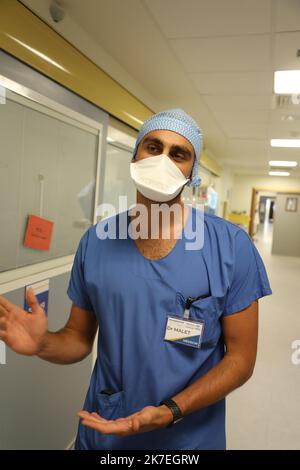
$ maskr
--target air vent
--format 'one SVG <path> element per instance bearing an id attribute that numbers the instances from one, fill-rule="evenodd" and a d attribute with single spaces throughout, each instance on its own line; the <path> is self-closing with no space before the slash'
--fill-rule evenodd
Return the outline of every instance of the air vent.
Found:
<path id="1" fill-rule="evenodd" d="M 275 109 L 281 109 L 279 110 L 289 109 L 293 108 L 294 110 L 298 108 L 295 107 L 300 107 L 300 95 L 284 95 L 274 94 L 273 97 L 273 104 L 272 108 Z"/>

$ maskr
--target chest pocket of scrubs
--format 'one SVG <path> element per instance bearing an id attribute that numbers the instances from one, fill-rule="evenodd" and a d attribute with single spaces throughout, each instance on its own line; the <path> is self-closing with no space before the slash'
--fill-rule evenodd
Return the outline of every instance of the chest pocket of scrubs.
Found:
<path id="1" fill-rule="evenodd" d="M 109 395 L 103 393 L 99 393 L 96 395 L 97 399 L 97 411 L 100 416 L 108 420 L 112 419 L 116 419 L 123 416 L 124 408 L 124 391 L 120 391 Z"/>
<path id="2" fill-rule="evenodd" d="M 205 323 L 202 341 L 201 346 L 202 348 L 215 346 L 218 342 L 220 338 L 221 332 L 221 326 L 219 318 L 218 305 L 218 300 L 215 296 L 210 296 L 203 299 L 198 300 L 193 302 L 190 307 L 190 319 L 197 320 L 203 320 Z"/>
<path id="3" fill-rule="evenodd" d="M 220 338 L 221 334 L 221 326 L 219 318 L 219 307 L 218 298 L 213 296 L 209 296 L 202 299 L 196 300 L 192 303 L 189 310 L 190 314 L 189 319 L 199 321 L 204 321 L 204 328 L 203 335 L 201 343 L 201 349 L 210 347 L 215 346 L 218 342 Z M 181 302 L 182 316 L 184 309 L 186 300 L 181 294 L 177 294 L 177 301 Z"/>

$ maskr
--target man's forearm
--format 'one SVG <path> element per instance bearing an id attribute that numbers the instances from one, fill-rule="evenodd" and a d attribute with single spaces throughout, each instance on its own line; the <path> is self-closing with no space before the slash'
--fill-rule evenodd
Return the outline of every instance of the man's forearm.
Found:
<path id="1" fill-rule="evenodd" d="M 71 329 L 67 328 L 64 328 L 57 332 L 47 332 L 40 351 L 37 355 L 40 358 L 53 363 L 60 364 L 70 364 L 78 362 L 84 359 L 91 351 L 92 345 L 83 340 L 78 333 Z"/>
<path id="2" fill-rule="evenodd" d="M 224 357 L 218 364 L 202 377 L 176 395 L 172 397 L 181 409 L 183 414 L 187 415 L 202 408 L 210 405 L 222 399 L 232 391 L 245 383 L 252 375 L 253 368 L 243 361 L 238 355 L 226 353 Z"/>

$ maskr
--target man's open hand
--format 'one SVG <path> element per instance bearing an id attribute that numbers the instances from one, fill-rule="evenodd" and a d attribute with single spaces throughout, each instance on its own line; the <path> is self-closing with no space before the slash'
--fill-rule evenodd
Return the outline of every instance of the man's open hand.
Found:
<path id="1" fill-rule="evenodd" d="M 11 349 L 17 353 L 25 355 L 33 355 L 38 354 L 42 346 L 47 330 L 47 318 L 43 309 L 39 304 L 32 288 L 29 288 L 26 292 L 26 297 L 27 303 L 31 309 L 31 313 L 29 313 L 18 306 L 9 301 L 0 295 L 0 340 L 4 341 Z"/>
<path id="2" fill-rule="evenodd" d="M 103 418 L 95 412 L 91 413 L 82 410 L 76 414 L 82 419 L 82 424 L 103 434 L 114 434 L 120 436 L 128 436 L 142 433 L 165 427 L 171 422 L 173 418 L 172 413 L 168 407 L 164 405 L 158 407 L 148 406 L 142 409 L 142 410 L 124 418 L 119 418 L 115 420 L 107 420 Z"/>

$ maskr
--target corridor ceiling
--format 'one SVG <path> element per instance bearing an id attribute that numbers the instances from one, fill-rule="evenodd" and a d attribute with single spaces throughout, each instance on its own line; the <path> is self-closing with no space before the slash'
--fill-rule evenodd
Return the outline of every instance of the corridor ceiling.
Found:
<path id="1" fill-rule="evenodd" d="M 300 69 L 300 0 L 58 0 L 66 11 L 64 20 L 55 24 L 48 13 L 51 0 L 22 0 L 23 4 L 27 6 L 116 80 L 155 111 L 170 107 L 182 107 L 194 117 L 203 129 L 207 152 L 214 156 L 221 164 L 230 166 L 235 174 L 247 174 L 268 175 L 268 160 L 297 160 L 300 164 L 300 149 L 270 148 L 270 138 L 300 138 L 300 104 L 293 104 L 289 97 L 276 97 L 273 93 L 273 76 L 275 70 Z M 300 165 L 291 174 L 300 177 Z"/>

